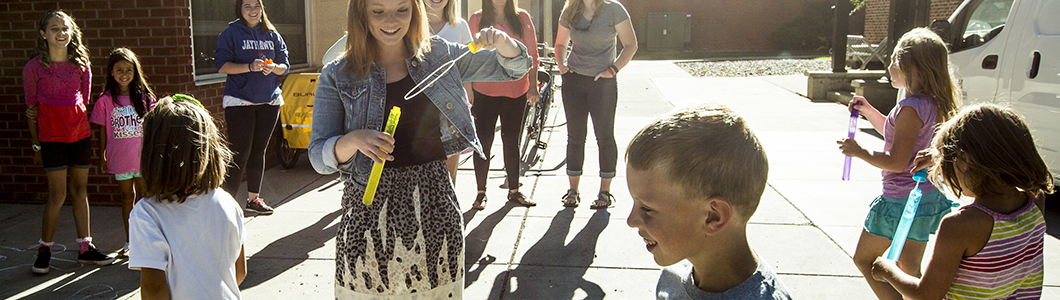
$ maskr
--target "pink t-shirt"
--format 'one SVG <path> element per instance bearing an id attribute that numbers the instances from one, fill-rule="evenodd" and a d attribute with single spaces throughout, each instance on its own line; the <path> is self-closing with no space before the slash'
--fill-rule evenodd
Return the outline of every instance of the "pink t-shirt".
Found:
<path id="1" fill-rule="evenodd" d="M 49 67 L 41 66 L 39 55 L 28 61 L 23 70 L 23 82 L 27 105 L 38 105 L 38 140 L 45 142 L 74 142 L 91 136 L 88 122 L 86 106 L 90 92 L 91 76 L 87 66 L 83 68 L 72 62 L 51 62 Z"/>
<path id="2" fill-rule="evenodd" d="M 121 174 L 133 172 L 140 172 L 140 162 L 143 126 L 142 125 L 143 115 L 138 115 L 128 96 L 116 96 L 120 105 L 115 104 L 109 92 L 105 92 L 96 102 L 90 117 L 91 122 L 105 127 L 106 149 L 105 148 L 108 164 L 108 173 L 115 174 Z M 148 108 L 153 106 L 154 100 L 148 96 Z"/>
<path id="3" fill-rule="evenodd" d="M 533 66 L 537 67 L 538 59 L 536 31 L 529 15 L 525 10 L 519 9 L 517 12 L 523 27 L 523 35 L 521 36 L 515 34 L 507 20 L 494 20 L 494 28 L 499 29 L 523 43 L 527 48 L 529 54 L 533 61 Z M 528 77 L 525 75 L 518 80 L 503 82 L 477 82 L 473 83 L 473 89 L 481 94 L 489 96 L 515 98 L 522 96 L 527 92 L 530 85 Z M 468 22 L 472 32 L 478 32 L 480 23 L 482 19 L 482 11 L 480 10 L 471 15 Z M 537 83 L 533 83 L 535 89 Z"/>

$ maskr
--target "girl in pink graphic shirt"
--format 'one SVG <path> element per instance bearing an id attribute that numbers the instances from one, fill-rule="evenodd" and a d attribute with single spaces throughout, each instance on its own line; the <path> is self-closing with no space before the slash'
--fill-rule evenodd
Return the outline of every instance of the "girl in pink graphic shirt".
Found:
<path id="1" fill-rule="evenodd" d="M 73 205 L 73 212 L 78 238 L 78 261 L 83 264 L 109 265 L 114 259 L 99 252 L 91 242 L 87 185 L 88 170 L 91 165 L 91 132 L 89 128 L 86 106 L 90 92 L 91 73 L 88 50 L 81 42 L 81 32 L 71 16 L 62 11 L 54 10 L 44 14 L 37 24 L 38 34 L 36 45 L 39 55 L 31 59 L 23 68 L 23 80 L 32 146 L 35 153 L 34 161 L 43 165 L 48 179 L 49 195 L 45 208 L 38 256 L 32 267 L 33 272 L 41 274 L 48 273 L 54 236 L 61 208 L 67 196 L 67 177 L 69 173 Z"/>
<path id="2" fill-rule="evenodd" d="M 136 201 L 142 196 L 144 185 L 140 172 L 140 154 L 142 142 L 142 118 L 152 106 L 155 98 L 153 91 L 148 83 L 136 54 L 126 48 L 117 48 L 109 54 L 105 90 L 95 103 L 89 122 L 99 125 L 100 172 L 114 174 L 122 193 L 122 215 L 127 237 L 125 245 L 118 255 L 127 258 L 129 247 L 128 239 L 129 223 L 129 215 Z"/>

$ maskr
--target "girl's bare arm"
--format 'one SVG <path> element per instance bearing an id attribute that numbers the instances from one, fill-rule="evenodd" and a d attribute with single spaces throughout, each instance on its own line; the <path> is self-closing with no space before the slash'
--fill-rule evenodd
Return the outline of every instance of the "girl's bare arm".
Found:
<path id="1" fill-rule="evenodd" d="M 141 298 L 146 300 L 165 299 L 171 299 L 171 296 L 165 271 L 151 268 L 141 268 Z"/>
<path id="2" fill-rule="evenodd" d="M 241 245 L 241 249 L 238 257 L 235 263 L 236 279 L 237 285 L 242 283 L 245 278 L 247 273 L 244 246 Z"/>
<path id="3" fill-rule="evenodd" d="M 862 148 L 854 140 L 847 140 L 841 141 L 843 153 L 849 156 L 861 158 L 872 165 L 882 169 L 894 172 L 904 172 L 913 158 L 917 154 L 916 144 L 919 132 L 922 122 L 915 109 L 907 106 L 902 106 L 895 121 L 894 136 L 890 151 L 884 152 L 875 151 L 870 152 Z"/>
<path id="4" fill-rule="evenodd" d="M 942 222 L 939 229 L 933 254 L 926 268 L 922 278 L 917 278 L 905 273 L 892 262 L 879 257 L 874 264 L 872 271 L 873 277 L 877 280 L 886 280 L 907 299 L 942 299 L 955 279 L 961 261 L 964 257 L 973 255 L 983 248 L 989 238 L 993 224 L 990 216 L 978 210 L 971 209 L 957 212 L 946 217 Z"/>

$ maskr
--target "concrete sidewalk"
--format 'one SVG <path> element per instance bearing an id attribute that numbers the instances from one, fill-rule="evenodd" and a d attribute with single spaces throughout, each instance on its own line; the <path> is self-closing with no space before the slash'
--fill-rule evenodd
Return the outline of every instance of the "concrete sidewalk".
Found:
<path id="1" fill-rule="evenodd" d="M 874 297 L 851 259 L 869 203 L 880 193 L 880 170 L 856 159 L 850 182 L 839 181 L 843 161 L 834 141 L 845 135 L 848 113 L 842 104 L 814 103 L 805 98 L 806 80 L 802 75 L 747 78 L 694 78 L 667 61 L 635 61 L 622 71 L 616 129 L 620 153 L 624 153 L 626 144 L 642 126 L 674 108 L 703 101 L 727 105 L 745 117 L 764 145 L 771 163 L 767 191 L 748 229 L 751 246 L 778 273 L 795 299 L 870 299 Z M 564 170 L 535 173 L 521 179 L 523 192 L 540 204 L 532 208 L 517 207 L 504 203 L 503 172 L 490 172 L 487 210 L 464 212 L 466 241 L 466 299 L 652 299 L 659 271 L 636 231 L 624 223 L 632 207 L 625 181 L 625 165 L 620 161 L 612 192 L 618 200 L 614 208 L 597 211 L 589 209 L 590 196 L 577 209 L 564 208 L 559 200 L 568 187 Z M 334 236 L 339 219 L 342 188 L 335 176 L 315 174 L 304 154 L 295 169 L 268 169 L 261 193 L 277 210 L 273 216 L 256 216 L 248 213 L 246 250 L 249 274 L 241 286 L 246 299 L 333 299 L 335 253 Z M 40 277 L 29 272 L 35 255 L 43 205 L 0 205 L 0 299 L 138 299 L 139 272 L 127 269 L 124 260 L 113 266 L 99 267 L 77 265 L 75 250 L 55 252 L 51 273 Z M 124 240 L 119 207 L 95 207 L 92 230 L 97 245 L 106 251 L 120 248 Z M 1060 268 L 1056 232 L 1051 230 L 1046 242 L 1045 299 L 1060 299 L 1060 278 L 1051 272 Z M 549 142 L 540 167 L 551 168 L 560 164 L 565 157 L 566 125 L 545 132 Z M 586 196 L 595 194 L 599 177 L 596 145 L 589 137 L 581 190 Z M 458 173 L 457 188 L 462 208 L 469 208 L 475 193 L 474 175 L 468 161 Z M 72 246 L 75 236 L 69 207 L 65 208 L 56 235 L 57 251 Z M 883 142 L 864 121 L 857 140 L 870 149 L 882 149 Z M 552 109 L 552 124 L 564 124 L 561 104 Z M 493 153 L 500 153 L 500 141 L 495 142 Z M 499 158 L 492 167 L 500 168 Z"/>

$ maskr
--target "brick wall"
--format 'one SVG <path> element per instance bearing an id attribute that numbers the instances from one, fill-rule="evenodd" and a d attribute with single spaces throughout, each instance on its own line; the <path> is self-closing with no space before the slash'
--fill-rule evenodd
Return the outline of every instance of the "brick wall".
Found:
<path id="1" fill-rule="evenodd" d="M 948 19 L 951 15 L 963 1 L 961 0 L 932 0 L 931 4 L 930 21 L 935 20 L 944 20 Z"/>
<path id="2" fill-rule="evenodd" d="M 48 10 L 60 8 L 72 15 L 82 30 L 84 43 L 90 49 L 93 77 L 92 93 L 94 98 L 102 91 L 108 54 L 114 47 L 128 47 L 139 56 L 146 75 L 158 95 L 181 93 L 192 95 L 202 101 L 218 120 L 223 120 L 221 102 L 223 83 L 195 86 L 193 75 L 189 0 L 50 1 L 27 1 L 16 2 L 6 1 L 0 3 L 0 77 L 0 169 L 0 202 L 15 203 L 43 203 L 47 196 L 47 181 L 41 166 L 33 164 L 33 153 L 30 149 L 30 135 L 24 112 L 26 108 L 21 76 L 21 71 L 28 59 L 35 55 L 36 21 Z M 99 173 L 96 167 L 90 170 L 88 192 L 91 205 L 113 205 L 119 203 L 120 193 L 112 175 Z M 98 162 L 98 148 L 93 155 L 93 163 Z"/>
<path id="3" fill-rule="evenodd" d="M 865 37 L 871 43 L 879 43 L 887 34 L 890 0 L 867 0 L 864 8 L 866 12 L 865 27 Z M 942 19 L 947 19 L 956 9 L 963 0 L 931 0 L 930 20 L 927 22 L 929 25 L 931 20 Z"/>
<path id="4" fill-rule="evenodd" d="M 694 1 L 680 0 L 627 0 L 621 2 L 627 9 L 638 35 L 643 35 L 641 21 L 651 12 L 682 12 L 691 14 L 692 30 L 691 42 L 686 45 L 686 50 L 768 50 L 773 48 L 767 37 L 782 24 L 802 15 L 805 3 L 820 0 L 787 0 L 717 1 L 698 0 Z"/>
<path id="5" fill-rule="evenodd" d="M 864 36 L 869 42 L 875 44 L 880 42 L 887 34 L 890 0 L 867 0 L 863 8 L 866 14 Z"/>

